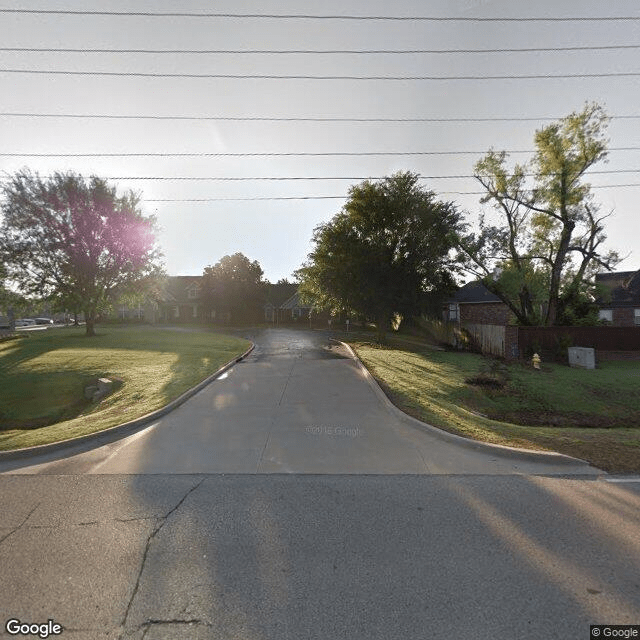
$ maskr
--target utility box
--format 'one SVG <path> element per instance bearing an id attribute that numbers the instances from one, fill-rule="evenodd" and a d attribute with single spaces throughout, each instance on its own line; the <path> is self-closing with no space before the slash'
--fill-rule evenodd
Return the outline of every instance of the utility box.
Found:
<path id="1" fill-rule="evenodd" d="M 593 348 L 575 347 L 569 347 L 568 350 L 569 366 L 588 369 L 595 369 L 595 351 Z"/>

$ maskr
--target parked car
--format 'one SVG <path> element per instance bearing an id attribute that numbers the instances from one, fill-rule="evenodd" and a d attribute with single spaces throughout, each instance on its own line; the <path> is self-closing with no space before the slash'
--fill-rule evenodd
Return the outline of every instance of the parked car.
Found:
<path id="1" fill-rule="evenodd" d="M 42 317 L 40 318 L 35 318 L 35 324 L 39 325 L 43 325 L 54 324 L 54 321 L 50 318 L 46 318 Z"/>
<path id="2" fill-rule="evenodd" d="M 35 320 L 31 319 L 17 319 L 15 322 L 15 326 L 18 327 L 35 326 L 36 322 Z"/>

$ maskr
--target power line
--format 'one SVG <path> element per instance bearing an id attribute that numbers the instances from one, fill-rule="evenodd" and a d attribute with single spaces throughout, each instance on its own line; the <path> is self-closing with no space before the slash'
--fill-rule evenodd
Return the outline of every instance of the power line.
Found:
<path id="1" fill-rule="evenodd" d="M 255 201 L 278 200 L 315 200 L 338 199 L 344 199 L 348 197 L 348 195 L 337 195 L 335 196 L 307 196 L 273 197 L 242 197 L 236 198 L 232 197 L 228 198 L 217 198 L 169 199 L 143 199 L 146 203 L 159 202 L 205 202 L 228 201 Z"/>
<path id="2" fill-rule="evenodd" d="M 193 176 L 124 176 L 108 176 L 103 179 L 114 181 L 118 180 L 131 181 L 163 181 L 168 182 L 172 181 L 211 182 L 239 182 L 262 181 L 351 181 L 384 180 L 386 176 L 207 176 L 203 177 Z M 477 177 L 472 174 L 444 175 L 429 175 L 417 174 L 418 179 L 430 180 L 473 179 Z M 640 173 L 640 169 L 618 169 L 612 170 L 589 171 L 583 175 L 587 177 L 593 175 L 606 175 L 617 174 Z M 10 174 L 0 178 L 0 181 L 11 179 Z M 536 174 L 527 173 L 522 176 L 534 178 Z M 45 179 L 52 179 L 54 175 L 41 176 Z"/>
<path id="3" fill-rule="evenodd" d="M 594 189 L 624 188 L 633 187 L 640 187 L 640 183 L 631 183 L 627 184 L 601 185 L 589 185 Z M 439 192 L 440 194 L 457 195 L 487 195 L 486 191 L 448 191 L 444 192 Z"/>
<path id="4" fill-rule="evenodd" d="M 434 22 L 573 22 L 636 21 L 640 20 L 640 16 L 582 16 L 560 17 L 485 17 L 397 16 L 382 15 L 370 16 L 354 15 L 282 14 L 221 13 L 187 12 L 150 12 L 126 11 L 47 10 L 25 9 L 0 9 L 0 13 L 11 14 L 90 16 L 119 17 L 190 18 L 256 19 L 283 20 L 339 20 L 362 21 L 411 21 Z"/>
<path id="5" fill-rule="evenodd" d="M 486 154 L 488 150 L 437 151 L 388 151 L 366 152 L 219 152 L 179 152 L 175 153 L 163 152 L 139 153 L 135 152 L 113 153 L 42 153 L 0 152 L 0 157 L 65 158 L 94 157 L 321 157 L 384 156 L 408 156 L 473 155 Z M 640 147 L 632 146 L 630 147 L 611 147 L 607 151 L 640 151 Z M 535 150 L 504 150 L 509 154 L 526 154 L 535 153 Z"/>
<path id="6" fill-rule="evenodd" d="M 279 176 L 236 176 L 232 177 L 222 176 L 197 177 L 193 176 L 111 176 L 104 179 L 112 180 L 155 181 L 210 181 L 229 182 L 252 181 L 346 181 L 383 180 L 385 176 L 297 176 L 293 177 Z M 436 179 L 440 180 L 451 179 L 471 179 L 476 177 L 472 174 L 448 175 L 420 175 L 416 176 L 421 179 Z M 635 173 L 640 173 L 640 169 L 619 169 L 613 170 L 589 171 L 584 176 Z M 522 174 L 526 177 L 533 177 L 537 174 Z M 44 176 L 49 179 L 54 176 Z"/>
<path id="7" fill-rule="evenodd" d="M 161 199 L 157 198 L 149 199 L 143 198 L 143 201 L 149 203 L 170 203 L 199 202 L 203 203 L 214 202 L 245 201 L 271 201 L 314 200 L 345 199 L 349 197 L 347 193 L 342 195 L 320 196 L 286 196 L 282 197 L 278 196 L 258 197 L 239 197 L 221 198 L 217 197 L 209 198 L 175 198 Z M 449 191 L 447 192 L 440 192 L 440 195 L 486 195 L 486 191 Z M 631 184 L 609 185 L 592 185 L 593 189 L 606 188 L 617 188 L 640 187 L 640 183 L 629 183 Z"/>
<path id="8" fill-rule="evenodd" d="M 333 81 L 337 80 L 360 81 L 475 81 L 498 80 L 565 79 L 606 78 L 634 77 L 640 76 L 640 72 L 621 72 L 566 74 L 545 74 L 466 76 L 365 76 L 305 75 L 291 74 L 285 75 L 263 74 L 215 74 L 181 73 L 136 72 L 53 70 L 15 69 L 1 68 L 0 73 L 41 75 L 119 77 L 170 78 L 199 79 L 241 79 L 270 80 L 310 80 Z"/>
<path id="9" fill-rule="evenodd" d="M 245 55 L 380 55 L 451 54 L 473 54 L 557 52 L 594 51 L 636 49 L 640 48 L 640 44 L 621 45 L 544 47 L 452 49 L 329 49 L 325 50 L 309 49 L 290 49 L 284 50 L 262 49 L 134 49 L 112 48 L 54 48 L 32 47 L 0 47 L 0 51 L 8 52 L 108 54 L 150 54 L 155 55 L 172 54 L 187 54 L 200 55 L 204 54 Z"/>
<path id="10" fill-rule="evenodd" d="M 369 118 L 357 117 L 307 117 L 243 116 L 197 116 L 175 115 L 138 115 L 116 114 L 90 114 L 48 113 L 0 112 L 0 117 L 49 118 L 84 119 L 146 120 L 210 121 L 237 121 L 244 122 L 249 121 L 264 122 L 360 122 L 365 123 L 369 122 L 376 123 L 386 122 L 403 123 L 451 123 L 508 122 L 555 121 L 560 120 L 563 116 L 519 117 L 471 117 L 449 118 L 395 118 L 373 117 Z M 611 120 L 634 119 L 640 119 L 640 115 L 619 115 L 607 117 Z"/>

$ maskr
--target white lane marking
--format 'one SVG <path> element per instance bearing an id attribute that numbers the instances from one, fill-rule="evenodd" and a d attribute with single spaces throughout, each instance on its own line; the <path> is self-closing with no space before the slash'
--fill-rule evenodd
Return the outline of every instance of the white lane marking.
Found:
<path id="1" fill-rule="evenodd" d="M 620 477 L 622 478 L 614 477 L 604 477 L 603 479 L 608 482 L 613 483 L 640 483 L 640 476 L 633 477 Z"/>
<path id="2" fill-rule="evenodd" d="M 130 444 L 143 436 L 160 423 L 158 422 L 152 424 L 148 427 L 137 433 L 124 439 L 121 443 L 109 456 L 89 470 L 88 473 L 93 474 L 101 467 L 108 462 L 115 456 L 124 448 Z"/>

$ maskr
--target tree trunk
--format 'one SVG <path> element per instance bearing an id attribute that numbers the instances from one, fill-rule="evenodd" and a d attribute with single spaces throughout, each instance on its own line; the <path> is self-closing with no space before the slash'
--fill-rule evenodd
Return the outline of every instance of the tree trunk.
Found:
<path id="1" fill-rule="evenodd" d="M 548 307 L 546 316 L 544 322 L 544 326 L 555 326 L 557 319 L 560 297 L 560 292 L 561 278 L 575 225 L 575 221 L 571 219 L 566 203 L 567 193 L 566 183 L 564 173 L 561 177 L 561 196 L 560 215 L 562 222 L 562 228 L 557 252 L 552 266 L 549 293 Z"/>
<path id="2" fill-rule="evenodd" d="M 386 335 L 390 325 L 391 318 L 391 314 L 385 311 L 380 311 L 377 315 L 377 320 L 376 324 L 377 330 L 377 337 L 378 343 L 383 344 L 386 342 Z"/>
<path id="3" fill-rule="evenodd" d="M 86 337 L 91 337 L 95 336 L 95 311 L 91 310 L 85 310 L 85 314 L 86 334 L 85 332 Z"/>

